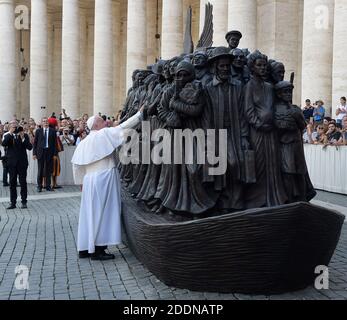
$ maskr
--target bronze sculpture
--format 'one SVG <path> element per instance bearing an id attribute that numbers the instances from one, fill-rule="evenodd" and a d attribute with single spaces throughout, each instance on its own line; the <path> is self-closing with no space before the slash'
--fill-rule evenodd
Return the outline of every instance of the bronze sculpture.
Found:
<path id="1" fill-rule="evenodd" d="M 230 47 L 212 47 L 213 22 L 212 6 L 207 5 L 205 27 L 196 51 L 192 55 L 189 24 L 192 18 L 189 14 L 185 53 L 168 61 L 160 61 L 151 67 L 151 71 L 137 70 L 133 78 L 134 85 L 129 91 L 122 116 L 126 118 L 141 106 L 146 105 L 147 119 L 151 130 L 164 129 L 173 137 L 176 129 L 202 129 L 205 135 L 211 130 L 227 130 L 226 154 L 227 164 L 225 174 L 211 175 L 207 172 L 214 164 L 200 164 L 195 161 L 199 142 L 195 142 L 190 151 L 194 157 L 194 163 L 147 164 L 143 163 L 120 166 L 126 189 L 123 193 L 124 208 L 123 219 L 129 246 L 138 258 L 160 279 L 168 285 L 199 291 L 234 292 L 257 294 L 280 293 L 304 288 L 312 283 L 315 277 L 314 268 L 318 265 L 328 265 L 339 239 L 344 217 L 338 213 L 307 203 L 316 195 L 308 174 L 301 137 L 304 121 L 300 109 L 292 104 L 293 74 L 290 82 L 284 82 L 285 66 L 256 51 L 249 55 L 248 49 L 237 49 L 242 35 L 239 31 L 229 32 L 226 37 Z M 160 140 L 153 140 L 150 145 L 151 152 L 160 144 Z M 140 145 L 145 140 L 139 127 Z M 170 140 L 172 148 L 175 154 L 175 141 Z M 129 191 L 137 201 L 129 197 Z M 186 150 L 179 153 L 184 157 Z"/>

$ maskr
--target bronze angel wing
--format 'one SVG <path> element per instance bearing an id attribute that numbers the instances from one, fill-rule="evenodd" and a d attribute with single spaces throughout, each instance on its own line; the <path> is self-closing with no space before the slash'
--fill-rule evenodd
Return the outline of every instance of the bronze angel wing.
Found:
<path id="1" fill-rule="evenodd" d="M 192 8 L 190 5 L 187 12 L 186 27 L 184 39 L 184 53 L 187 54 L 193 53 L 194 49 L 194 46 L 192 38 Z"/>
<path id="2" fill-rule="evenodd" d="M 200 39 L 197 45 L 197 49 L 200 48 L 208 48 L 212 46 L 213 42 L 213 32 L 214 34 L 213 25 L 213 4 L 212 6 L 209 2 L 206 6 L 205 15 L 205 19 L 203 31 L 200 37 Z"/>

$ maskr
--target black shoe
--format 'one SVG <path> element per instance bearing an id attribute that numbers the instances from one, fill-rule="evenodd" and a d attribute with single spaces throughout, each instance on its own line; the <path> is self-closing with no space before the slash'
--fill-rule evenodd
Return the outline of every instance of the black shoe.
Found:
<path id="1" fill-rule="evenodd" d="M 96 260 L 99 261 L 111 260 L 115 259 L 115 255 L 111 254 L 107 254 L 106 252 L 98 252 L 100 253 L 95 253 L 91 255 L 91 260 L 96 261 Z"/>
<path id="2" fill-rule="evenodd" d="M 47 187 L 46 190 L 49 192 L 55 191 L 50 187 Z"/>
<path id="3" fill-rule="evenodd" d="M 60 186 L 56 186 L 52 189 L 62 189 L 62 187 Z"/>
<path id="4" fill-rule="evenodd" d="M 81 259 L 85 259 L 90 257 L 91 255 L 87 252 L 89 251 L 80 251 L 79 254 L 79 258 Z"/>
<path id="5" fill-rule="evenodd" d="M 37 192 L 41 193 L 42 191 L 42 187 L 37 187 Z"/>
<path id="6" fill-rule="evenodd" d="M 7 208 L 7 210 L 11 210 L 16 209 L 16 205 L 14 205 L 12 204 L 11 206 Z"/>
<path id="7" fill-rule="evenodd" d="M 26 203 L 23 203 L 21 207 L 21 209 L 27 209 L 28 208 Z"/>
<path id="8" fill-rule="evenodd" d="M 3 183 L 3 187 L 8 187 L 11 186 L 7 183 Z"/>

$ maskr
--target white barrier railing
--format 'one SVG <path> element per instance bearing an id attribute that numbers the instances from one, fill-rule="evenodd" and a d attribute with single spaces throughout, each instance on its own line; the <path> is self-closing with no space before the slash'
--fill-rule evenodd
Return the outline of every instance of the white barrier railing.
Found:
<path id="1" fill-rule="evenodd" d="M 67 186 L 74 185 L 73 175 L 72 168 L 71 160 L 74 153 L 76 147 L 70 146 L 64 146 L 64 151 L 59 154 L 61 167 L 61 173 L 57 180 L 58 185 Z M 28 152 L 28 157 L 29 165 L 27 175 L 27 182 L 30 184 L 37 184 L 37 161 L 34 161 L 32 157 L 32 151 Z M 0 165 L 0 181 L 2 181 L 2 172 L 3 170 L 2 165 Z"/>
<path id="2" fill-rule="evenodd" d="M 310 176 L 313 184 L 316 189 L 337 193 L 347 194 L 347 147 L 332 147 L 330 146 L 324 149 L 322 145 L 304 145 L 305 155 Z"/>

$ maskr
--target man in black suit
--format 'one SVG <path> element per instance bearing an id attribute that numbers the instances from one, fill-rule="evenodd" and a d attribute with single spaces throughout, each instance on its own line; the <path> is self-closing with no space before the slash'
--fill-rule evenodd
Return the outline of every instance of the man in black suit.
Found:
<path id="1" fill-rule="evenodd" d="M 51 178 L 53 170 L 53 157 L 55 153 L 57 136 L 55 130 L 49 127 L 48 119 L 43 117 L 42 122 L 42 128 L 36 129 L 33 150 L 33 159 L 38 161 L 38 176 L 37 181 L 38 185 L 37 190 L 38 192 L 42 192 L 43 184 L 43 177 L 47 178 L 46 179 L 46 191 L 54 191 L 51 187 Z"/>
<path id="2" fill-rule="evenodd" d="M 17 121 L 11 121 L 9 132 L 4 135 L 2 145 L 7 148 L 7 164 L 10 177 L 10 196 L 11 204 L 8 210 L 16 208 L 17 196 L 17 181 L 18 175 L 21 191 L 22 209 L 27 209 L 27 184 L 26 179 L 27 175 L 28 163 L 27 150 L 32 150 L 32 145 L 30 142 L 29 136 L 25 134 L 23 128 L 18 126 Z"/>

